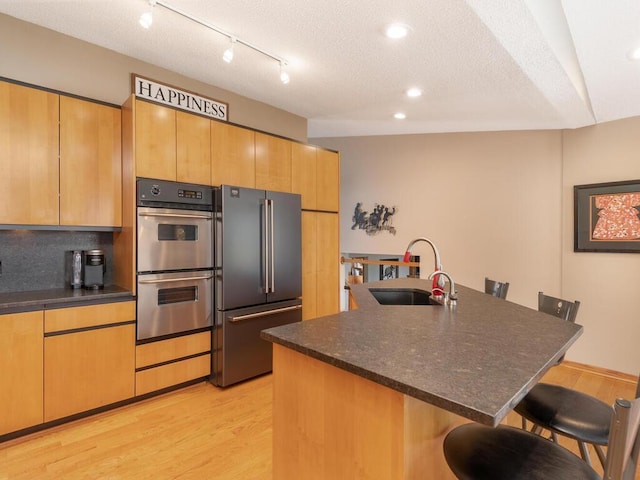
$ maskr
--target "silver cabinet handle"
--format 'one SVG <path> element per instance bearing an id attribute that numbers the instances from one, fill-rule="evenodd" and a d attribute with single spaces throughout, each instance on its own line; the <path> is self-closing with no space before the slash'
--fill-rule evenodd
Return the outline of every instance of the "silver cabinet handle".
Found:
<path id="1" fill-rule="evenodd" d="M 207 275 L 209 276 L 187 277 L 183 277 L 167 279 L 147 280 L 138 280 L 138 284 L 151 284 L 166 283 L 170 283 L 182 281 L 206 280 L 213 278 L 213 275 Z"/>
<path id="2" fill-rule="evenodd" d="M 150 217 L 159 217 L 178 218 L 199 219 L 212 220 L 212 215 L 202 214 L 184 214 L 162 213 L 138 213 L 139 216 Z"/>
<path id="3" fill-rule="evenodd" d="M 233 317 L 229 317 L 229 321 L 234 323 L 255 318 L 273 315 L 289 311 L 298 310 L 302 308 L 302 305 L 294 305 L 296 306 L 285 307 L 278 309 L 264 311 L 251 314 L 242 315 Z"/>
<path id="4" fill-rule="evenodd" d="M 269 276 L 268 268 L 269 264 L 268 253 L 268 234 L 269 230 L 268 219 L 268 200 L 265 200 L 264 205 L 264 289 L 265 293 L 269 293 Z"/>
<path id="5" fill-rule="evenodd" d="M 271 198 L 269 201 L 270 207 L 270 232 L 271 250 L 270 254 L 271 274 L 271 292 L 275 292 L 275 257 L 274 234 L 274 202 Z"/>

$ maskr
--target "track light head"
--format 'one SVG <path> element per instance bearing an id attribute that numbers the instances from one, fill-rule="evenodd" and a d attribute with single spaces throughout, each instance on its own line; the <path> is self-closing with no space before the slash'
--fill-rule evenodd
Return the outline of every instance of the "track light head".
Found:
<path id="1" fill-rule="evenodd" d="M 283 84 L 288 84 L 290 80 L 290 76 L 286 70 L 286 63 L 282 61 L 280 61 L 280 79 Z"/>
<path id="2" fill-rule="evenodd" d="M 142 27 L 146 29 L 150 28 L 153 22 L 153 8 L 156 4 L 156 0 L 149 0 L 150 9 L 142 14 L 140 17 L 139 22 Z"/>
<path id="3" fill-rule="evenodd" d="M 223 59 L 226 63 L 230 63 L 233 60 L 234 56 L 234 44 L 235 44 L 237 40 L 235 37 L 231 37 L 230 41 L 231 43 L 229 47 L 224 51 L 223 55 Z"/>

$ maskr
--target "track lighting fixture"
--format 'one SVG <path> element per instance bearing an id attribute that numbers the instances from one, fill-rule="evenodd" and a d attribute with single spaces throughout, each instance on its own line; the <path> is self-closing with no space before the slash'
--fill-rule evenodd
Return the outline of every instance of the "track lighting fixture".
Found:
<path id="1" fill-rule="evenodd" d="M 286 63 L 282 61 L 280 61 L 280 79 L 283 84 L 288 84 L 290 80 L 290 76 L 286 70 Z"/>
<path id="2" fill-rule="evenodd" d="M 235 44 L 240 44 L 257 52 L 278 62 L 280 66 L 280 79 L 284 85 L 289 83 L 290 79 L 289 75 L 285 68 L 288 65 L 286 60 L 235 36 L 230 33 L 225 31 L 178 8 L 171 5 L 163 0 L 147 0 L 151 7 L 159 6 L 164 8 L 230 39 L 231 45 L 225 51 L 222 57 L 225 62 L 230 63 L 234 57 L 234 48 Z M 152 13 L 153 7 L 151 10 L 142 14 L 139 22 L 145 28 L 150 28 L 152 21 Z"/>
<path id="3" fill-rule="evenodd" d="M 236 41 L 236 37 L 232 37 L 230 40 L 231 44 L 230 44 L 229 48 L 226 49 L 223 54 L 223 60 L 228 63 L 229 63 L 233 60 L 234 54 L 234 45 Z"/>
<path id="4" fill-rule="evenodd" d="M 149 10 L 143 13 L 138 21 L 143 28 L 148 29 L 150 28 L 153 22 L 153 8 L 156 4 L 156 0 L 149 0 L 149 6 L 150 6 Z"/>

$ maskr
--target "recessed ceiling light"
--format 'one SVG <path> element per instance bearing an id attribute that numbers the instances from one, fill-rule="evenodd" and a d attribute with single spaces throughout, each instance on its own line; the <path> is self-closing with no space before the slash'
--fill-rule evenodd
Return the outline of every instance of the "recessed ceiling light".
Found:
<path id="1" fill-rule="evenodd" d="M 394 118 L 397 119 L 401 120 L 406 118 L 406 114 L 405 114 L 401 112 L 398 112 L 394 114 Z"/>
<path id="2" fill-rule="evenodd" d="M 411 28 L 407 25 L 398 23 L 394 23 L 387 26 L 385 30 L 385 34 L 388 38 L 397 39 L 404 38 L 408 33 Z"/>
<path id="3" fill-rule="evenodd" d="M 410 97 L 418 97 L 422 95 L 422 90 L 418 89 L 420 88 L 410 88 L 406 91 L 406 95 Z"/>

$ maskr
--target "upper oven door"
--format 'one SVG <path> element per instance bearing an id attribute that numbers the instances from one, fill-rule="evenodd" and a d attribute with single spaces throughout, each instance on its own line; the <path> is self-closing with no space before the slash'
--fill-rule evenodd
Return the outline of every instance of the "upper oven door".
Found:
<path id="1" fill-rule="evenodd" d="M 137 231 L 138 235 L 138 272 L 145 272 L 175 270 L 189 270 L 213 267 L 213 235 L 212 212 L 149 207 L 138 207 Z"/>

